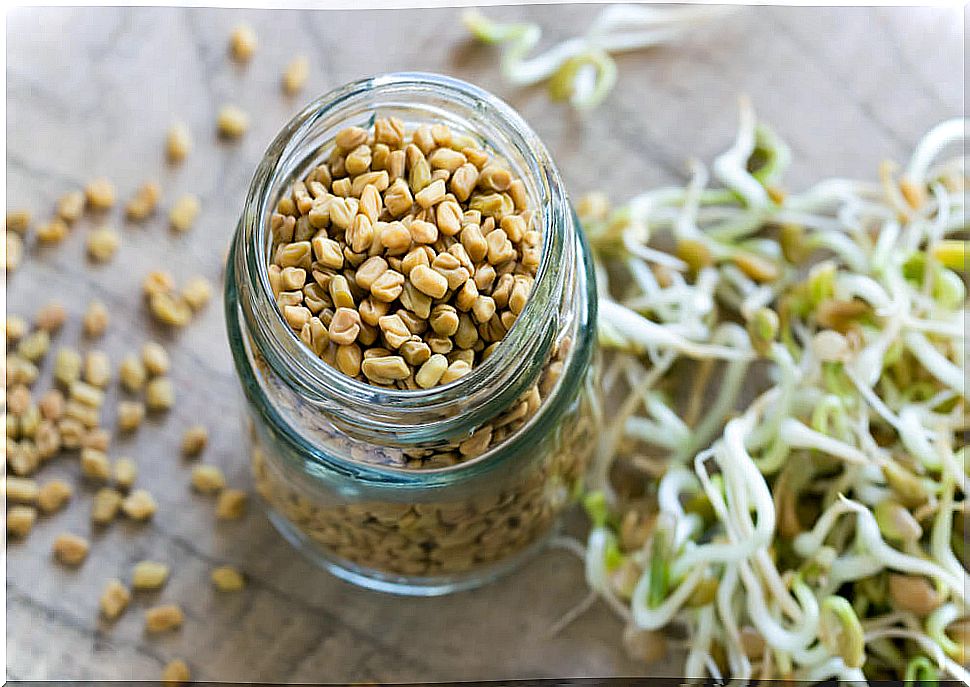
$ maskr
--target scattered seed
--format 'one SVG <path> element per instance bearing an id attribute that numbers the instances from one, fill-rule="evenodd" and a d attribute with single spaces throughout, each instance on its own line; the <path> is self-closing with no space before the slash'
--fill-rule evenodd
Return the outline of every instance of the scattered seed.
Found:
<path id="1" fill-rule="evenodd" d="M 156 376 L 164 375 L 168 372 L 170 364 L 168 355 L 165 349 L 159 344 L 155 342 L 147 342 L 142 349 L 142 360 L 149 375 Z"/>
<path id="2" fill-rule="evenodd" d="M 116 459 L 113 470 L 113 477 L 114 483 L 119 489 L 128 490 L 135 482 L 137 475 L 137 465 L 131 458 L 125 457 Z"/>
<path id="3" fill-rule="evenodd" d="M 148 632 L 155 633 L 168 631 L 176 629 L 182 625 L 184 619 L 184 615 L 181 609 L 175 605 L 163 605 L 150 608 L 146 611 L 145 618 L 145 627 Z"/>
<path id="4" fill-rule="evenodd" d="M 57 215 L 66 222 L 71 223 L 77 220 L 83 212 L 85 200 L 84 192 L 80 191 L 71 191 L 60 198 L 57 205 Z"/>
<path id="5" fill-rule="evenodd" d="M 6 478 L 5 494 L 8 501 L 24 503 L 36 503 L 39 493 L 39 487 L 35 480 L 27 478 L 8 476 Z"/>
<path id="6" fill-rule="evenodd" d="M 233 30 L 230 36 L 229 47 L 231 57 L 237 62 L 244 63 L 250 59 L 255 51 L 257 44 L 256 34 L 252 28 L 246 25 L 238 25 Z"/>
<path id="7" fill-rule="evenodd" d="M 90 182 L 85 189 L 85 193 L 87 204 L 91 209 L 99 211 L 109 209 L 114 206 L 116 198 L 116 193 L 114 185 L 108 180 L 104 178 L 99 178 Z"/>
<path id="8" fill-rule="evenodd" d="M 87 383 L 102 389 L 106 387 L 111 377 L 110 361 L 106 353 L 96 350 L 88 351 L 85 357 L 84 370 L 84 379 Z"/>
<path id="9" fill-rule="evenodd" d="M 87 241 L 87 251 L 89 256 L 97 262 L 106 262 L 110 260 L 117 251 L 120 243 L 120 234 L 115 230 L 107 226 L 103 226 L 92 231 L 89 235 Z"/>
<path id="10" fill-rule="evenodd" d="M 70 484 L 62 480 L 53 480 L 43 485 L 39 490 L 37 497 L 37 504 L 42 512 L 49 514 L 61 509 L 71 498 L 73 494 L 73 489 Z"/>
<path id="11" fill-rule="evenodd" d="M 50 301 L 40 308 L 35 315 L 35 324 L 38 328 L 46 331 L 52 334 L 60 330 L 67 318 L 67 312 L 63 304 L 57 301 Z"/>
<path id="12" fill-rule="evenodd" d="M 35 363 L 39 362 L 48 352 L 50 344 L 50 334 L 45 330 L 39 329 L 25 336 L 19 343 L 17 349 L 18 354 L 29 361 Z"/>
<path id="13" fill-rule="evenodd" d="M 193 467 L 191 481 L 193 488 L 204 494 L 213 494 L 218 492 L 225 487 L 225 478 L 220 468 L 214 465 L 201 464 Z"/>
<path id="14" fill-rule="evenodd" d="M 216 517 L 220 520 L 229 520 L 241 518 L 245 513 L 248 500 L 248 495 L 243 491 L 235 489 L 223 489 L 220 493 L 217 501 L 216 510 Z"/>
<path id="15" fill-rule="evenodd" d="M 25 235 L 29 229 L 31 218 L 30 210 L 22 209 L 9 210 L 6 214 L 5 227 L 6 231 L 16 233 L 20 235 Z"/>
<path id="16" fill-rule="evenodd" d="M 113 620 L 120 616 L 126 609 L 131 600 L 131 595 L 127 588 L 117 579 L 112 579 L 107 583 L 101 596 L 99 602 L 101 612 L 106 619 Z"/>
<path id="17" fill-rule="evenodd" d="M 157 505 L 154 499 L 148 491 L 144 490 L 135 490 L 121 502 L 121 508 L 125 515 L 132 519 L 139 521 L 149 520 L 157 510 Z"/>
<path id="18" fill-rule="evenodd" d="M 110 445 L 111 436 L 109 431 L 104 428 L 97 427 L 86 432 L 82 442 L 82 448 L 89 448 L 105 452 Z"/>
<path id="19" fill-rule="evenodd" d="M 122 385 L 125 389 L 133 393 L 140 391 L 144 386 L 147 375 L 145 366 L 139 358 L 132 354 L 127 354 L 122 360 L 119 366 L 119 378 Z"/>
<path id="20" fill-rule="evenodd" d="M 89 543 L 85 538 L 69 533 L 60 534 L 54 541 L 53 546 L 53 553 L 56 559 L 63 564 L 71 566 L 77 566 L 84 562 L 87 556 L 89 549 Z"/>
<path id="21" fill-rule="evenodd" d="M 143 221 L 155 212 L 161 195 L 161 188 L 156 182 L 150 181 L 143 184 L 136 192 L 126 206 L 126 214 L 129 219 L 133 221 Z"/>
<path id="22" fill-rule="evenodd" d="M 12 273 L 18 268 L 22 261 L 24 252 L 23 241 L 19 234 L 12 232 L 5 232 L 5 270 Z"/>
<path id="23" fill-rule="evenodd" d="M 5 324 L 5 332 L 7 344 L 15 343 L 28 333 L 28 326 L 27 322 L 23 317 L 16 315 L 8 314 Z"/>
<path id="24" fill-rule="evenodd" d="M 166 156 L 169 162 L 173 164 L 177 164 L 183 161 L 191 151 L 192 145 L 191 135 L 187 127 L 181 123 L 175 123 L 169 128 L 166 138 Z"/>
<path id="25" fill-rule="evenodd" d="M 137 429 L 143 420 L 145 415 L 145 405 L 139 401 L 126 401 L 119 401 L 117 413 L 118 420 L 117 425 L 119 430 L 123 432 L 131 432 Z"/>
<path id="26" fill-rule="evenodd" d="M 37 228 L 37 237 L 40 242 L 52 244 L 59 243 L 65 239 L 69 232 L 69 227 L 67 223 L 59 217 L 55 217 Z M 9 234 L 8 236 L 8 261 L 9 259 Z"/>
<path id="27" fill-rule="evenodd" d="M 123 499 L 122 495 L 114 489 L 109 487 L 103 487 L 96 492 L 92 502 L 91 519 L 94 524 L 101 525 L 105 525 L 113 521 L 117 515 L 119 509 L 122 505 Z"/>
<path id="28" fill-rule="evenodd" d="M 231 105 L 225 105 L 219 110 L 217 121 L 217 128 L 219 135 L 225 138 L 234 139 L 241 137 L 247 130 L 249 126 L 249 118 L 247 114 L 237 106 Z"/>
<path id="29" fill-rule="evenodd" d="M 182 297 L 194 311 L 199 311 L 208 303 L 211 298 L 212 292 L 212 285 L 207 279 L 201 276 L 197 276 L 189 279 L 184 286 L 182 292 Z"/>
<path id="30" fill-rule="evenodd" d="M 60 419 L 64 412 L 65 401 L 63 393 L 57 389 L 49 389 L 41 398 L 38 403 L 41 414 L 46 420 L 56 421 Z"/>
<path id="31" fill-rule="evenodd" d="M 228 592 L 241 591 L 245 585 L 245 580 L 242 574 L 236 568 L 227 565 L 216 568 L 212 570 L 211 579 L 214 585 L 219 591 Z"/>
<path id="32" fill-rule="evenodd" d="M 111 473 L 111 466 L 107 456 L 103 451 L 91 448 L 83 448 L 80 455 L 81 471 L 86 478 L 102 482 L 106 482 L 110 479 Z"/>
<path id="33" fill-rule="evenodd" d="M 89 304 L 83 316 L 82 323 L 84 334 L 91 338 L 97 338 L 103 335 L 107 328 L 110 318 L 109 312 L 105 304 L 97 300 L 92 300 Z"/>
<path id="34" fill-rule="evenodd" d="M 169 575 L 169 566 L 155 561 L 145 560 L 137 563 L 134 567 L 132 575 L 132 588 L 138 590 L 155 590 L 161 588 L 167 580 Z"/>
<path id="35" fill-rule="evenodd" d="M 304 86 L 309 74 L 309 59 L 305 56 L 299 56 L 291 61 L 287 66 L 283 74 L 282 83 L 284 92 L 288 95 L 292 96 L 297 94 Z"/>
<path id="36" fill-rule="evenodd" d="M 36 509 L 30 506 L 20 505 L 16 505 L 9 508 L 6 515 L 6 531 L 10 536 L 22 538 L 27 536 L 35 523 L 37 517 L 37 513 Z"/>
<path id="37" fill-rule="evenodd" d="M 182 442 L 182 453 L 187 456 L 198 456 L 205 448 L 208 441 L 208 432 L 205 426 L 199 425 L 195 425 L 188 428 L 183 435 Z"/>
<path id="38" fill-rule="evenodd" d="M 185 194 L 178 199 L 170 210 L 169 218 L 171 226 L 175 229 L 182 232 L 188 231 L 193 225 L 201 209 L 200 202 L 197 196 L 190 194 Z"/>
<path id="39" fill-rule="evenodd" d="M 188 665 L 182 659 L 176 659 L 169 662 L 165 667 L 163 671 L 161 680 L 163 684 L 175 687 L 180 687 L 188 683 L 192 677 Z"/>
<path id="40" fill-rule="evenodd" d="M 170 379 L 166 377 L 156 377 L 147 383 L 145 399 L 148 410 L 155 411 L 168 410 L 174 405 L 175 395 L 174 387 Z"/>

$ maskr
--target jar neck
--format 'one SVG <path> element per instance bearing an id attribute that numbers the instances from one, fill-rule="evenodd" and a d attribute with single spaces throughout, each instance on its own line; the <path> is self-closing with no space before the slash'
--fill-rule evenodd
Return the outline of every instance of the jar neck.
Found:
<path id="1" fill-rule="evenodd" d="M 234 256 L 236 284 L 243 315 L 254 344 L 277 375 L 304 399 L 349 433 L 370 442 L 406 446 L 459 437 L 498 414 L 536 382 L 544 361 L 551 351 L 557 331 L 563 296 L 574 261 L 575 237 L 571 214 L 559 173 L 538 137 L 512 108 L 489 93 L 461 81 L 433 74 L 404 73 L 381 76 L 352 83 L 314 100 L 282 129 L 267 151 L 253 178 L 240 222 Z M 450 384 L 425 390 L 387 390 L 348 377 L 313 354 L 289 327 L 276 307 L 268 275 L 271 236 L 269 218 L 283 192 L 325 157 L 337 131 L 351 124 L 368 128 L 376 116 L 398 116 L 410 126 L 441 122 L 472 136 L 507 161 L 526 186 L 543 242 L 540 263 L 529 301 L 496 350 L 469 374 Z"/>

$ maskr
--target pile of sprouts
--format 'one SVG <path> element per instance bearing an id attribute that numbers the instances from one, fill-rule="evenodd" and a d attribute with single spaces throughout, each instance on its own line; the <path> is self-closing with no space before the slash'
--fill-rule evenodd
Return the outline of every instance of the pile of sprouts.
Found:
<path id="1" fill-rule="evenodd" d="M 787 194 L 780 183 L 790 155 L 784 143 L 742 102 L 737 140 L 708 168 L 694 161 L 687 187 L 654 189 L 612 211 L 603 196 L 587 196 L 577 208 L 598 260 L 601 341 L 607 353 L 602 378 L 606 397 L 624 399 L 605 430 L 585 504 L 593 525 L 583 552 L 591 590 L 626 619 L 628 647 L 655 658 L 663 637 L 686 636 L 684 677 L 720 679 L 969 680 L 970 622 L 966 537 L 970 421 L 966 350 L 968 221 L 966 157 L 946 158 L 966 138 L 966 120 L 945 121 L 924 136 L 904 170 L 884 163 L 877 182 L 830 178 L 799 194 Z"/>
<path id="2" fill-rule="evenodd" d="M 464 25 L 474 37 L 483 43 L 500 46 L 502 50 L 501 71 L 507 82 L 518 87 L 547 82 L 549 94 L 555 100 L 567 101 L 578 110 L 592 109 L 601 103 L 617 82 L 617 67 L 610 54 L 643 49 L 675 41 L 696 25 L 726 13 L 731 8 L 706 6 L 661 7 L 642 5 L 613 5 L 604 9 L 590 24 L 585 34 L 568 39 L 537 55 L 528 56 L 541 40 L 542 32 L 540 25 L 529 23 L 501 23 L 490 20 L 476 10 L 469 10 L 463 16 Z"/>

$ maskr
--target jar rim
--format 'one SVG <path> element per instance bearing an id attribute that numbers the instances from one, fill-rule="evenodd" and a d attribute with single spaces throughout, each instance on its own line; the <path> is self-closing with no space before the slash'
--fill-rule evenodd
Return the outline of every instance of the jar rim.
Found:
<path id="1" fill-rule="evenodd" d="M 361 432 L 378 431 L 363 418 L 345 409 L 357 407 L 381 408 L 380 429 L 406 441 L 411 436 L 416 444 L 426 432 L 426 412 L 436 408 L 446 423 L 449 415 L 459 414 L 465 427 L 475 426 L 474 405 L 498 394 L 511 401 L 534 380 L 519 380 L 526 372 L 523 357 L 539 355 L 551 349 L 556 312 L 548 303 L 555 302 L 561 279 L 563 258 L 571 242 L 566 230 L 571 212 L 561 178 L 545 146 L 520 115 L 508 104 L 481 88 L 452 77 L 422 72 L 402 72 L 362 78 L 315 98 L 280 130 L 253 176 L 240 225 L 244 235 L 241 274 L 253 277 L 247 306 L 256 315 L 263 344 L 275 351 L 272 362 L 284 368 L 306 396 Z M 539 197 L 532 198 L 542 229 L 542 251 L 532 293 L 519 316 L 494 352 L 466 375 L 446 385 L 416 390 L 384 389 L 350 377 L 317 356 L 299 338 L 276 307 L 268 272 L 269 217 L 277 199 L 270 196 L 290 153 L 323 120 L 376 95 L 408 95 L 408 91 L 446 97 L 496 126 L 521 155 Z M 380 110 L 380 101 L 370 106 L 372 115 Z"/>

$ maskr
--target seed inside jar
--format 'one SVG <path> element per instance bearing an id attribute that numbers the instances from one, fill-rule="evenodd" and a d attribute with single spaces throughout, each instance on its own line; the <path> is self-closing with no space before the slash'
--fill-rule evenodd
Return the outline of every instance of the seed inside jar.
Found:
<path id="1" fill-rule="evenodd" d="M 541 237 L 525 186 L 503 160 L 480 146 L 474 138 L 440 124 L 407 130 L 402 120 L 378 117 L 371 131 L 351 126 L 338 132 L 328 158 L 290 186 L 270 219 L 273 238 L 269 279 L 281 316 L 312 352 L 346 374 L 373 385 L 402 389 L 421 389 L 449 383 L 472 371 L 499 344 L 522 311 L 530 295 L 539 265 Z"/>

